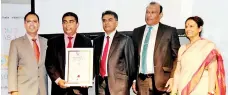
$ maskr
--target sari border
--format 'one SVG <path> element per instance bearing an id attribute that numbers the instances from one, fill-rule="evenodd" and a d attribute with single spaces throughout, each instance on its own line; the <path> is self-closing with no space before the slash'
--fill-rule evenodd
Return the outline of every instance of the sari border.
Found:
<path id="1" fill-rule="evenodd" d="M 222 56 L 220 55 L 216 49 L 213 49 L 208 55 L 201 65 L 197 70 L 192 77 L 192 78 L 184 88 L 181 92 L 181 95 L 189 95 L 195 88 L 199 82 L 202 76 L 204 69 L 210 64 L 214 57 L 216 57 L 217 61 L 217 71 L 216 73 L 217 77 L 216 82 L 216 86 L 215 91 L 216 95 L 225 95 L 226 91 L 225 78 L 225 71 L 224 69 Z"/>

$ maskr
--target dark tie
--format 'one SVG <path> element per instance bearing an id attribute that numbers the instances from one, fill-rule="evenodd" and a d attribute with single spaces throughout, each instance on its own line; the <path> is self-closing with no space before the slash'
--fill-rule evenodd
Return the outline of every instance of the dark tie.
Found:
<path id="1" fill-rule="evenodd" d="M 36 39 L 32 39 L 33 43 L 33 45 L 35 56 L 38 64 L 40 55 L 38 44 L 37 46 Z"/>
<path id="2" fill-rule="evenodd" d="M 104 79 L 104 77 L 106 73 L 106 61 L 108 52 L 109 40 L 109 36 L 106 37 L 107 40 L 104 48 L 102 57 L 100 65 L 100 74 Z"/>
<path id="3" fill-rule="evenodd" d="M 72 48 L 72 41 L 71 41 L 73 37 L 68 37 L 69 41 L 67 47 L 68 48 Z"/>

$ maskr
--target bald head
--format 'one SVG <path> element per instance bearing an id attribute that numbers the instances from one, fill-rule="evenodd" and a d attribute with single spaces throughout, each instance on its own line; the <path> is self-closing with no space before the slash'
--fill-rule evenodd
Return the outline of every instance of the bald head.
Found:
<path id="1" fill-rule="evenodd" d="M 147 24 L 148 25 L 152 26 L 157 24 L 161 21 L 159 20 L 161 19 L 163 14 L 162 13 L 162 7 L 159 3 L 153 2 L 151 2 L 147 7 L 146 9 L 145 20 Z"/>
<path id="2" fill-rule="evenodd" d="M 150 3 L 147 7 L 147 8 L 152 5 L 158 6 L 159 8 L 159 12 L 162 13 L 163 9 L 163 8 L 159 3 L 155 2 L 150 2 Z"/>

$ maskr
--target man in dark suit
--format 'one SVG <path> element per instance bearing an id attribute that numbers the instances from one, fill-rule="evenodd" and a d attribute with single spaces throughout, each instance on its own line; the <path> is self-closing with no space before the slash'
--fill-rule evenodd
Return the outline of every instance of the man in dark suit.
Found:
<path id="1" fill-rule="evenodd" d="M 179 40 L 176 28 L 171 27 L 160 23 L 160 19 L 162 18 L 162 6 L 159 4 L 155 2 L 151 2 L 147 7 L 145 17 L 146 25 L 144 25 L 134 29 L 132 37 L 133 37 L 134 44 L 136 49 L 135 52 L 137 56 L 136 59 L 137 65 L 138 63 L 138 68 L 137 77 L 132 86 L 133 91 L 139 95 L 167 95 L 170 90 L 172 86 L 173 74 L 175 68 L 177 55 L 178 50 L 180 46 Z"/>
<path id="2" fill-rule="evenodd" d="M 116 28 L 118 24 L 118 17 L 116 13 L 112 11 L 106 11 L 102 13 L 102 18 L 103 28 L 105 32 L 105 33 L 94 40 L 94 61 L 96 82 L 96 95 L 129 95 L 129 91 L 132 84 L 132 77 L 136 70 L 135 71 L 134 53 L 134 49 L 133 42 L 131 38 L 116 31 Z"/>
<path id="3" fill-rule="evenodd" d="M 78 18 L 76 14 L 71 12 L 68 12 L 64 14 L 62 18 L 62 23 L 64 34 L 64 35 L 59 36 L 49 40 L 48 42 L 48 46 L 46 55 L 46 59 L 45 63 L 47 71 L 52 81 L 52 90 L 51 94 L 54 95 L 88 95 L 88 88 L 78 87 L 66 87 L 65 85 L 66 81 L 64 80 L 65 74 L 65 52 L 66 48 L 85 48 L 92 47 L 91 40 L 82 35 L 78 34 L 76 32 L 79 25 Z"/>

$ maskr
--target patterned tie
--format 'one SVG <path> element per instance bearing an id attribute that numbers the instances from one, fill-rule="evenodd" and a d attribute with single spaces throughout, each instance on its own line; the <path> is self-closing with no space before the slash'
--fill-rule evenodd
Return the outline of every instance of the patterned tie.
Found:
<path id="1" fill-rule="evenodd" d="M 109 42 L 109 38 L 111 37 L 107 36 L 107 38 L 106 36 L 107 40 L 104 48 L 102 57 L 100 65 L 100 74 L 104 79 L 104 77 L 106 73 L 106 61 L 108 50 Z"/>
<path id="2" fill-rule="evenodd" d="M 71 41 L 73 37 L 68 37 L 69 41 L 67 47 L 68 48 L 72 48 L 72 41 Z"/>
<path id="3" fill-rule="evenodd" d="M 151 33 L 152 27 L 150 26 L 151 27 L 147 27 L 149 28 L 145 39 L 144 41 L 142 53 L 142 68 L 141 69 L 143 70 L 141 70 L 143 74 L 147 74 L 147 64 L 146 66 L 147 62 L 147 50 L 148 46 Z"/>
<path id="4" fill-rule="evenodd" d="M 38 64 L 40 55 L 38 44 L 37 46 L 36 39 L 32 39 L 33 43 L 33 45 L 35 56 Z"/>

